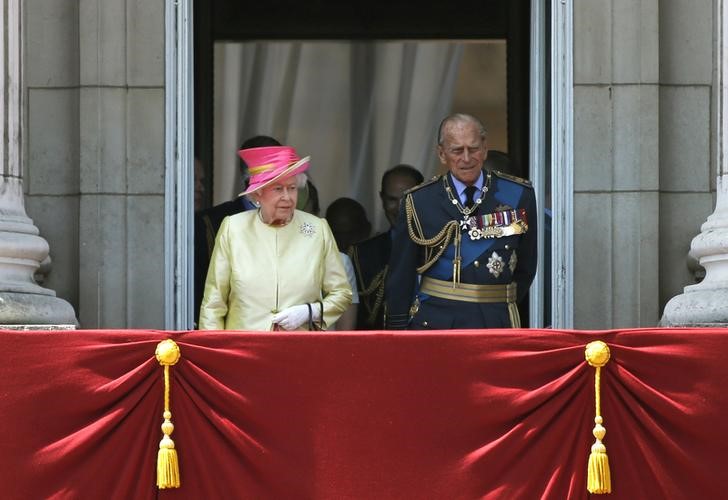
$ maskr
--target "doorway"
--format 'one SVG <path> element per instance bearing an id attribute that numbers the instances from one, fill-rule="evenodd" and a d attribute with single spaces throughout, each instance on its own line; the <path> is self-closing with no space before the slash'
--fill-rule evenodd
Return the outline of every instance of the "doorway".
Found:
<path id="1" fill-rule="evenodd" d="M 215 167 L 221 160 L 216 152 L 215 88 L 220 46 L 236 44 L 286 43 L 296 40 L 306 43 L 338 43 L 361 44 L 392 43 L 425 43 L 458 44 L 465 46 L 464 53 L 476 60 L 463 67 L 471 69 L 480 65 L 487 71 L 489 58 L 478 55 L 477 46 L 501 47 L 505 62 L 505 102 L 500 101 L 505 111 L 505 133 L 501 134 L 494 149 L 505 149 L 510 156 L 519 176 L 529 178 L 530 151 L 529 96 L 531 91 L 529 82 L 531 45 L 529 39 L 531 27 L 530 2 L 525 0 L 513 1 L 465 2 L 457 11 L 437 6 L 419 6 L 414 10 L 405 2 L 370 2 L 353 5 L 343 5 L 327 0 L 310 5 L 281 1 L 269 2 L 263 5 L 216 0 L 212 2 L 198 2 L 194 3 L 195 101 L 195 153 L 207 170 L 207 205 L 214 202 Z M 456 109 L 478 115 L 473 99 L 477 101 L 477 93 L 467 91 L 460 94 L 472 100 L 464 105 L 472 109 Z"/>
<path id="2" fill-rule="evenodd" d="M 461 71 L 455 100 L 445 114 L 453 110 L 468 112 L 480 117 L 489 128 L 491 147 L 509 152 L 517 176 L 529 177 L 529 64 L 530 0 L 465 1 L 455 10 L 446 5 L 417 5 L 415 9 L 409 2 L 374 1 L 343 4 L 330 0 L 307 3 L 276 0 L 264 4 L 224 0 L 196 2 L 194 6 L 195 90 L 195 155 L 206 168 L 207 206 L 229 194 L 215 194 L 215 167 L 229 161 L 231 155 L 218 153 L 216 147 L 216 112 L 221 104 L 216 93 L 222 79 L 220 57 L 238 44 L 250 47 L 265 45 L 298 43 L 314 46 L 328 43 L 353 45 L 446 44 L 462 46 L 462 62 L 449 67 L 449 71 Z M 482 115 L 493 102 L 500 102 L 506 115 L 493 124 Z M 244 111 L 245 103 L 238 102 L 232 113 Z M 311 57 L 310 63 L 325 66 L 325 62 Z M 505 81 L 487 77 L 499 72 Z M 418 124 L 433 130 L 438 123 Z M 416 57 L 418 52 L 410 49 L 410 57 Z M 497 85 L 498 97 L 491 95 Z M 413 63 L 405 57 L 402 64 Z M 241 142 L 245 137 L 238 137 L 235 142 Z M 241 116 L 243 122 L 252 117 Z M 217 186 L 230 184 L 218 181 Z M 325 97 L 319 97 L 323 106 Z"/>

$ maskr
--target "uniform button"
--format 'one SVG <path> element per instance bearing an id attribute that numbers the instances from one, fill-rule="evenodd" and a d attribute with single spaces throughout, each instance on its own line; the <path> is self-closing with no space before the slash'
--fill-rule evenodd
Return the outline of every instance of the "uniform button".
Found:
<path id="1" fill-rule="evenodd" d="M 422 326 L 426 327 L 428 326 L 428 322 L 426 321 L 425 320 L 422 324 Z"/>
<path id="2" fill-rule="evenodd" d="M 507 243 L 505 246 L 506 251 L 507 250 L 511 249 L 510 248 L 510 247 Z"/>
<path id="3" fill-rule="evenodd" d="M 476 268 L 479 267 L 480 264 L 479 261 L 475 260 L 474 263 L 473 263 Z"/>

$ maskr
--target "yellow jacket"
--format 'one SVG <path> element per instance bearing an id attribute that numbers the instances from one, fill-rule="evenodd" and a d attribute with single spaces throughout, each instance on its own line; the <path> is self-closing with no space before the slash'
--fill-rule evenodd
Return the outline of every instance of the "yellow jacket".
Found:
<path id="1" fill-rule="evenodd" d="M 273 314 L 294 305 L 323 301 L 323 326 L 333 324 L 351 303 L 352 293 L 334 238 L 326 221 L 308 213 L 296 210 L 290 223 L 281 227 L 269 226 L 262 222 L 257 211 L 253 210 L 225 217 L 217 234 L 208 272 L 200 312 L 199 329 L 232 330 L 271 330 Z"/>

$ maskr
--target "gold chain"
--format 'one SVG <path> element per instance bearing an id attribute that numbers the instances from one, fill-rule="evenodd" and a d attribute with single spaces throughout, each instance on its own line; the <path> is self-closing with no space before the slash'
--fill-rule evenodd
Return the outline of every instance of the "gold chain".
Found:
<path id="1" fill-rule="evenodd" d="M 480 195 L 471 208 L 463 207 L 460 201 L 459 196 L 457 197 L 453 194 L 453 190 L 449 183 L 447 174 L 442 176 L 443 180 L 444 188 L 452 204 L 455 205 L 459 212 L 465 216 L 466 219 L 468 217 L 477 210 L 489 189 L 491 178 L 490 172 L 488 172 L 486 176 L 485 182 L 483 187 L 480 191 Z"/>

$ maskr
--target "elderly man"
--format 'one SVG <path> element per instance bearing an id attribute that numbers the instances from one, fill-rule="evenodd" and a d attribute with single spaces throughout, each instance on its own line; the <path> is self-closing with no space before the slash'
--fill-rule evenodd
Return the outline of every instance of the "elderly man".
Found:
<path id="1" fill-rule="evenodd" d="M 535 274 L 537 253 L 536 226 L 536 208 L 534 192 L 528 181 L 495 171 L 482 168 L 487 155 L 486 132 L 480 121 L 471 115 L 455 114 L 443 119 L 438 131 L 438 157 L 448 172 L 414 188 L 406 193 L 394 231 L 390 270 L 385 287 L 386 323 L 390 329 L 441 329 L 521 327 L 517 302 L 526 295 Z"/>

